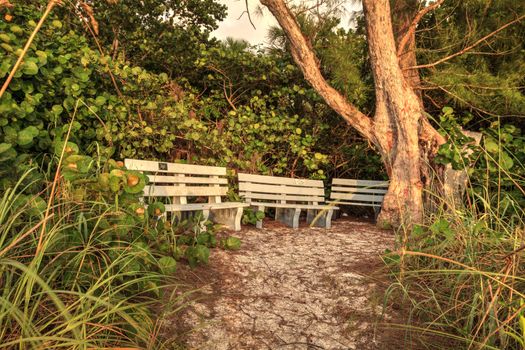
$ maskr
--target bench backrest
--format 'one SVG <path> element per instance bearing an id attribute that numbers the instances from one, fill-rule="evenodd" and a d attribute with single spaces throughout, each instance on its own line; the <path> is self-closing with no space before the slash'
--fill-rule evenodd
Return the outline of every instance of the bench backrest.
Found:
<path id="1" fill-rule="evenodd" d="M 299 179 L 282 177 L 268 176 L 238 173 L 239 185 L 239 192 L 240 196 L 245 198 L 248 203 L 254 201 L 258 202 L 279 203 L 304 203 L 317 204 L 324 201 L 324 186 L 322 181 L 318 180 Z"/>
<path id="2" fill-rule="evenodd" d="M 129 159 L 125 159 L 125 165 L 127 169 L 141 171 L 149 177 L 150 184 L 144 188 L 144 197 L 167 197 L 172 198 L 172 203 L 177 204 L 188 204 L 188 197 L 208 197 L 208 203 L 221 203 L 221 196 L 225 196 L 228 190 L 228 182 L 226 178 L 226 168 L 209 166 L 196 165 Z"/>
<path id="3" fill-rule="evenodd" d="M 333 201 L 337 201 L 343 204 L 367 205 L 374 206 L 380 206 L 387 191 L 389 185 L 388 181 L 359 180 L 355 179 L 345 179 L 333 178 L 332 183 L 330 198 Z"/>

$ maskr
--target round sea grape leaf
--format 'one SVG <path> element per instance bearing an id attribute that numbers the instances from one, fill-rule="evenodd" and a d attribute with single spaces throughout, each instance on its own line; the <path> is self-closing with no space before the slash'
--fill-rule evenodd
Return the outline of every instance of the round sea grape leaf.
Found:
<path id="1" fill-rule="evenodd" d="M 499 163 L 502 169 L 506 170 L 510 170 L 513 167 L 514 163 L 513 159 L 509 155 L 508 153 L 504 152 L 502 152 L 499 161 Z"/>
<path id="2" fill-rule="evenodd" d="M 239 250 L 241 245 L 241 241 L 239 238 L 232 236 L 231 236 L 224 240 L 223 241 L 223 246 L 225 249 L 232 250 Z"/>
<path id="3" fill-rule="evenodd" d="M 33 142 L 34 137 L 35 137 L 39 134 L 39 130 L 34 126 L 30 126 L 18 132 L 18 134 L 17 141 L 18 145 L 23 146 L 28 145 Z"/>
<path id="4" fill-rule="evenodd" d="M 140 203 L 135 203 L 133 208 L 132 209 L 134 213 L 140 221 L 143 221 L 145 219 L 145 215 L 146 211 L 144 205 Z"/>
<path id="5" fill-rule="evenodd" d="M 135 252 L 137 257 L 139 257 L 143 259 L 145 259 L 150 256 L 151 256 L 151 251 L 147 243 L 142 241 L 138 241 L 133 244 L 133 249 Z"/>
<path id="6" fill-rule="evenodd" d="M 34 75 L 38 74 L 39 69 L 37 64 L 33 61 L 27 61 L 23 64 L 22 69 L 23 73 L 26 75 Z"/>
<path id="7" fill-rule="evenodd" d="M 62 141 L 60 141 L 55 143 L 55 145 L 54 149 L 55 155 L 60 156 L 62 153 L 63 148 L 65 147 L 64 152 L 64 156 L 66 157 L 72 155 L 78 154 L 79 150 L 79 148 L 75 143 L 71 142 L 67 142 L 67 144 L 66 144 Z"/>
<path id="8" fill-rule="evenodd" d="M 53 105 L 52 110 L 53 114 L 58 115 L 59 115 L 63 112 L 64 108 L 60 105 Z"/>
<path id="9" fill-rule="evenodd" d="M 204 264 L 208 263 L 210 252 L 209 248 L 203 245 L 199 244 L 198 243 L 195 247 L 195 256 L 199 262 L 206 263 Z"/>
<path id="10" fill-rule="evenodd" d="M 12 46 L 6 43 L 1 43 L 0 46 L 1 47 L 6 51 L 10 53 L 14 51 Z"/>
<path id="11" fill-rule="evenodd" d="M 110 177 L 124 178 L 125 173 L 126 172 L 122 170 L 117 168 L 118 169 L 115 169 L 111 170 L 110 175 Z"/>
<path id="12" fill-rule="evenodd" d="M 108 191 L 109 189 L 109 173 L 101 173 L 98 177 L 98 182 L 99 186 L 102 191 Z"/>
<path id="13" fill-rule="evenodd" d="M 497 142 L 497 141 L 492 138 L 487 138 L 485 141 L 485 148 L 487 152 L 492 153 L 497 153 L 499 150 L 499 146 Z"/>
<path id="14" fill-rule="evenodd" d="M 143 174 L 139 172 L 135 171 L 126 171 L 126 180 L 124 183 L 124 191 L 131 194 L 136 194 L 142 192 L 146 184 L 146 176 Z"/>
<path id="15" fill-rule="evenodd" d="M 158 217 L 162 215 L 166 210 L 165 206 L 163 203 L 159 202 L 157 202 L 150 204 L 148 207 L 148 214 L 151 216 Z"/>
<path id="16" fill-rule="evenodd" d="M 168 256 L 164 256 L 158 260 L 158 265 L 160 269 L 164 274 L 169 275 L 175 273 L 177 264 L 176 260 L 173 258 Z"/>
<path id="17" fill-rule="evenodd" d="M 120 191 L 121 182 L 122 178 L 121 177 L 111 176 L 110 174 L 109 179 L 109 188 L 112 192 L 116 193 Z"/>
<path id="18" fill-rule="evenodd" d="M 38 58 L 38 61 L 43 65 L 45 65 L 47 62 L 47 53 L 43 51 L 39 50 L 38 50 L 35 52 Z"/>
<path id="19" fill-rule="evenodd" d="M 99 106 L 101 106 L 105 104 L 107 100 L 106 99 L 104 96 L 97 96 L 95 100 L 95 104 Z"/>
<path id="20" fill-rule="evenodd" d="M 10 148 L 5 151 L 1 153 L 0 154 L 0 162 L 3 162 L 14 159 L 17 155 L 17 153 L 14 148 Z"/>
<path id="21" fill-rule="evenodd" d="M 93 163 L 93 159 L 91 157 L 83 155 L 71 155 L 64 160 L 64 167 L 69 170 L 80 173 L 84 174 L 88 172 L 91 167 Z"/>
<path id="22" fill-rule="evenodd" d="M 8 143 L 0 143 L 0 154 L 1 154 L 7 151 L 12 148 L 12 145 Z"/>

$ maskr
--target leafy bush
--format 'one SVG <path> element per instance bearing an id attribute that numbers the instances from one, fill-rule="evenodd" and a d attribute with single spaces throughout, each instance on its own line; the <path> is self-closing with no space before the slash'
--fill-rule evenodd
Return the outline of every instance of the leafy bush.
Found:
<path id="1" fill-rule="evenodd" d="M 169 275 L 162 270 L 162 256 L 144 243 L 144 229 L 149 227 L 139 223 L 137 216 L 116 211 L 113 205 L 98 201 L 73 202 L 67 199 L 70 195 L 67 184 L 60 188 L 63 197 L 51 203 L 49 217 L 44 216 L 47 206 L 40 197 L 20 194 L 24 189 L 24 176 L 15 187 L 4 192 L 0 202 L 0 269 L 2 273 L 2 297 L 0 301 L 0 343 L 7 348 L 67 348 L 85 347 L 98 348 L 118 346 L 144 347 L 150 345 L 161 349 L 162 344 L 152 345 L 156 340 L 151 338 L 156 317 L 148 310 L 158 299 L 163 287 L 171 284 Z M 126 223 L 124 217 L 134 218 Z"/>
<path id="2" fill-rule="evenodd" d="M 448 142 L 441 146 L 436 161 L 442 164 L 450 164 L 453 169 L 466 171 L 469 177 L 470 186 L 469 190 L 472 197 L 486 199 L 482 201 L 476 201 L 479 211 L 489 211 L 495 208 L 499 211 L 498 215 L 513 215 L 519 213 L 521 208 L 525 207 L 525 161 L 525 136 L 520 129 L 510 124 L 501 125 L 499 121 L 492 122 L 490 127 L 481 130 L 483 143 L 478 146 L 473 143 L 473 139 L 463 134 L 459 125 L 467 122 L 472 117 L 468 115 L 460 121 L 451 108 L 445 107 L 440 117 L 441 131 L 448 136 Z"/>
<path id="3" fill-rule="evenodd" d="M 178 223 L 175 218 L 165 222 L 165 208 L 163 203 L 151 203 L 146 209 L 139 199 L 148 180 L 143 174 L 125 169 L 122 163 L 78 154 L 80 148 L 73 142 L 56 143 L 56 162 L 62 160 L 55 195 L 46 186 L 43 193 L 34 195 L 26 190 L 35 184 L 24 185 L 34 169 L 23 175 L 15 187 L 6 189 L 0 202 L 0 265 L 4 293 L 0 303 L 0 342 L 7 347 L 69 347 L 83 346 L 96 348 L 122 346 L 162 348 L 162 344 L 151 338 L 156 317 L 151 311 L 166 286 L 172 283 L 178 260 L 185 258 L 191 266 L 208 262 L 209 248 L 217 246 L 215 235 L 216 227 L 207 222 L 206 231 L 200 231 L 202 219 L 198 217 Z M 238 249 L 241 243 L 231 236 L 222 246 L 226 249 Z M 49 211 L 47 200 L 51 196 Z"/>

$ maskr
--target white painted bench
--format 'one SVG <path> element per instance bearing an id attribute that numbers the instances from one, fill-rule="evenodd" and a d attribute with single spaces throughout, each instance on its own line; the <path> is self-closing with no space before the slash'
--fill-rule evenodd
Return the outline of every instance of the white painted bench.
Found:
<path id="1" fill-rule="evenodd" d="M 332 183 L 329 203 L 341 205 L 370 206 L 374 208 L 376 215 L 378 214 L 389 185 L 388 181 L 361 180 L 353 179 L 347 179 L 333 178 Z"/>
<path id="2" fill-rule="evenodd" d="M 127 169 L 140 171 L 148 176 L 150 184 L 145 187 L 143 197 L 168 198 L 168 202 L 165 206 L 167 212 L 183 212 L 202 211 L 204 220 L 210 220 L 222 224 L 238 232 L 241 228 L 241 220 L 243 212 L 243 208 L 249 206 L 249 204 L 237 202 L 222 202 L 221 197 L 226 195 L 228 190 L 228 182 L 226 178 L 226 167 L 217 167 L 152 161 L 129 159 L 125 159 L 125 165 Z M 188 203 L 188 201 L 199 197 L 207 197 L 206 203 Z"/>
<path id="3" fill-rule="evenodd" d="M 275 208 L 275 219 L 282 222 L 291 227 L 297 228 L 299 224 L 299 219 L 302 209 L 307 210 L 307 224 L 314 222 L 315 226 L 330 228 L 333 211 L 338 209 L 336 206 L 324 204 L 325 197 L 323 181 L 318 180 L 296 179 L 292 178 L 246 174 L 238 173 L 239 187 L 239 195 L 256 210 L 263 211 L 268 207 Z M 256 228 L 262 228 L 262 219 L 256 223 Z"/>

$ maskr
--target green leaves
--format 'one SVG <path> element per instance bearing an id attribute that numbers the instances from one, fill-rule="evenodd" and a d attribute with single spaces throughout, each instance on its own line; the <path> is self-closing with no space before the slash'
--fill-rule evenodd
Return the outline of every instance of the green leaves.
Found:
<path id="1" fill-rule="evenodd" d="M 210 252 L 209 248 L 204 245 L 198 244 L 197 245 L 188 247 L 185 252 L 185 256 L 189 263 L 191 267 L 195 267 L 198 264 L 207 264 L 209 258 Z"/>
<path id="2" fill-rule="evenodd" d="M 165 213 L 166 209 L 164 204 L 160 202 L 155 202 L 148 205 L 148 212 L 150 216 L 155 217 L 159 217 L 163 215 Z"/>
<path id="3" fill-rule="evenodd" d="M 34 75 L 38 74 L 39 70 L 37 63 L 31 60 L 27 60 L 22 66 L 22 70 L 25 75 Z"/>
<path id="4" fill-rule="evenodd" d="M 64 156 L 66 157 L 72 155 L 78 154 L 79 152 L 79 146 L 72 142 L 68 142 L 66 143 L 62 141 L 58 141 L 60 142 L 55 142 L 54 150 L 54 154 L 59 157 L 61 156 L 62 152 L 64 152 Z"/>
<path id="5" fill-rule="evenodd" d="M 29 126 L 24 129 L 18 132 L 17 140 L 17 144 L 21 146 L 25 146 L 30 145 L 33 141 L 34 138 L 39 135 L 39 130 L 34 126 Z"/>
<path id="6" fill-rule="evenodd" d="M 123 187 L 125 192 L 132 194 L 137 194 L 142 192 L 147 182 L 147 177 L 143 174 L 139 172 L 135 171 L 129 171 L 129 170 L 125 172 L 125 177 L 126 179 Z"/>
<path id="7" fill-rule="evenodd" d="M 497 142 L 497 141 L 490 137 L 487 137 L 485 140 L 485 150 L 490 153 L 492 153 L 494 154 L 499 152 L 500 148 Z"/>
<path id="8" fill-rule="evenodd" d="M 167 256 L 164 256 L 158 260 L 158 265 L 163 274 L 169 275 L 173 275 L 176 271 L 177 263 L 175 259 L 171 257 Z"/>
<path id="9" fill-rule="evenodd" d="M 13 149 L 11 144 L 7 143 L 0 143 L 0 162 L 5 162 L 13 159 L 17 156 L 17 152 Z"/>
<path id="10" fill-rule="evenodd" d="M 241 247 L 241 241 L 239 238 L 232 236 L 228 237 L 228 238 L 221 240 L 221 247 L 222 247 L 227 250 L 239 250 Z"/>

